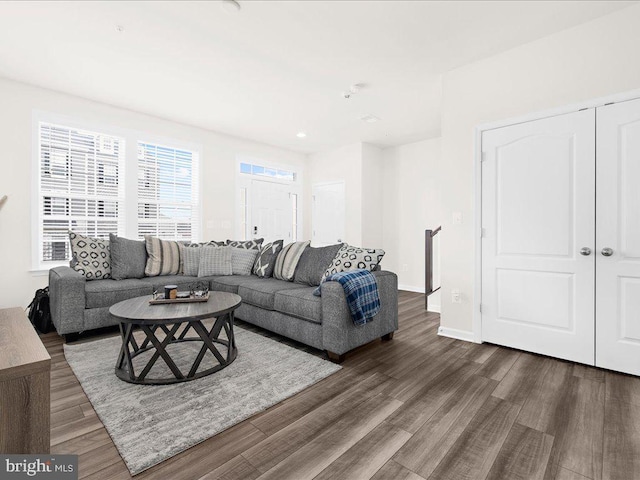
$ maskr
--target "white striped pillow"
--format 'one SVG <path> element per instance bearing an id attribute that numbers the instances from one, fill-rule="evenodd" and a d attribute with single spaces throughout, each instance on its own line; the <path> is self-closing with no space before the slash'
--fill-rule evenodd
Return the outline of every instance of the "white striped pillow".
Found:
<path id="1" fill-rule="evenodd" d="M 177 275 L 180 271 L 180 250 L 178 242 L 174 241 L 169 241 L 146 235 L 145 238 L 145 243 L 148 256 L 145 271 L 145 276 Z"/>
<path id="2" fill-rule="evenodd" d="M 295 270 L 302 254 L 306 248 L 306 247 L 310 245 L 310 241 L 303 242 L 296 242 L 286 245 L 278 255 L 275 265 L 273 277 L 282 280 L 293 281 Z"/>

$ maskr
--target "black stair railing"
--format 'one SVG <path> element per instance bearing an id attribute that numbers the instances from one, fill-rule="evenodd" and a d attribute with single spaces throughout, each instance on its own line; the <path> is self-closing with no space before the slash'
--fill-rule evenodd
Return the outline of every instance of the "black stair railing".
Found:
<path id="1" fill-rule="evenodd" d="M 429 296 L 439 290 L 440 286 L 434 288 L 433 274 L 434 258 L 434 238 L 441 230 L 441 226 L 440 226 L 433 230 L 429 229 L 425 230 L 425 310 L 428 310 L 428 300 Z"/>

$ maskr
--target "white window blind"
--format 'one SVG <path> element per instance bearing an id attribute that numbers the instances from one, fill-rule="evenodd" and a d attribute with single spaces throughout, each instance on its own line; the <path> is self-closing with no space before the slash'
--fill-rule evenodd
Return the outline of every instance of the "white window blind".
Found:
<path id="1" fill-rule="evenodd" d="M 185 240 L 190 241 L 199 239 L 199 158 L 196 152 L 144 142 L 138 142 L 138 237 L 142 239 L 146 235 L 153 235 L 164 239 Z"/>
<path id="2" fill-rule="evenodd" d="M 125 141 L 118 137 L 64 126 L 40 122 L 39 127 L 39 185 L 38 258 L 41 263 L 69 260 L 69 230 L 85 235 L 107 239 L 110 233 L 122 233 L 124 222 L 122 209 Z"/>

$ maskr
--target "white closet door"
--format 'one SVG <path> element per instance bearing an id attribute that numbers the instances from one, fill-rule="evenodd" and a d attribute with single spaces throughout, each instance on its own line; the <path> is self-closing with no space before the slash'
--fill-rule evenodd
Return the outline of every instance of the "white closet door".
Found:
<path id="1" fill-rule="evenodd" d="M 595 180 L 595 113 L 592 109 L 487 131 L 482 134 L 483 159 L 482 164 L 482 340 L 583 363 L 594 364 L 594 254 L 580 249 L 594 250 Z"/>
<path id="2" fill-rule="evenodd" d="M 597 226 L 596 245 L 596 365 L 605 368 L 640 375 L 640 99 L 606 106 L 597 109 L 597 201 L 596 222 Z"/>

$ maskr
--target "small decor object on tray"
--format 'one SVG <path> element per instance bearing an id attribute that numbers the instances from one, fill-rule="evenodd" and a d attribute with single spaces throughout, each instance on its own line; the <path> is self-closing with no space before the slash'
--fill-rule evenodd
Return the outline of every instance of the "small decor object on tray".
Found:
<path id="1" fill-rule="evenodd" d="M 205 302 L 209 300 L 209 286 L 206 284 L 198 284 L 194 285 L 191 285 L 189 291 L 178 291 L 176 286 L 165 286 L 165 293 L 160 293 L 156 290 L 153 292 L 152 297 L 149 301 L 150 305 L 163 304 L 182 303 Z"/>

